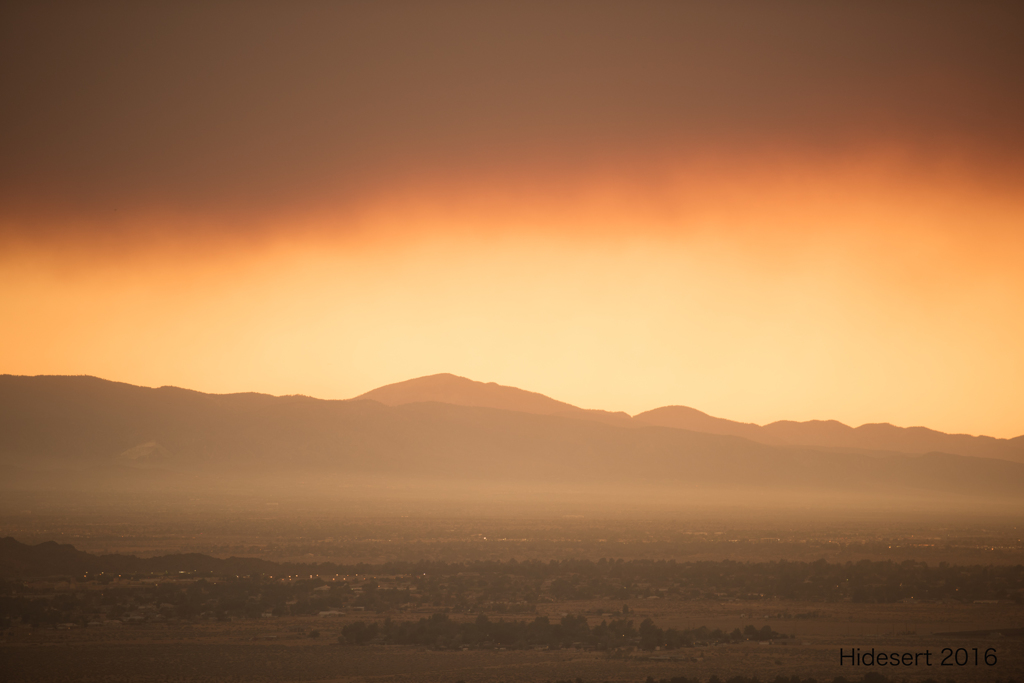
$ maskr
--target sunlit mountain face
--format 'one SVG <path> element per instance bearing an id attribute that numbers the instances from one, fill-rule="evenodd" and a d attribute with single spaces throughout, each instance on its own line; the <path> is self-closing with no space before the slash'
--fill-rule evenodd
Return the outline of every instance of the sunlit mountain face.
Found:
<path id="1" fill-rule="evenodd" d="M 444 372 L 528 388 L 581 407 L 638 413 L 665 405 L 685 405 L 747 423 L 833 418 L 852 425 L 880 422 L 1007 438 L 1023 433 L 1024 359 L 1019 349 L 1024 332 L 1024 128 L 1024 41 L 1019 40 L 1020 9 L 1011 5 L 902 5 L 500 4 L 419 6 L 274 4 L 99 8 L 5 5 L 0 28 L 0 315 L 0 371 L 16 375 L 88 374 L 142 385 L 348 398 L 389 383 Z"/>

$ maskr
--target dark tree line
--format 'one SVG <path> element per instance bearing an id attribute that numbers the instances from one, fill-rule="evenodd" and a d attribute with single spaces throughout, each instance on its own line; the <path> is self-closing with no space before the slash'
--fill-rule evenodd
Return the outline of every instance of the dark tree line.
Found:
<path id="1" fill-rule="evenodd" d="M 99 613 L 110 620 L 145 610 L 144 618 L 189 619 L 200 617 L 253 618 L 269 613 L 276 616 L 313 614 L 326 610 L 363 610 L 377 613 L 427 607 L 462 613 L 532 614 L 541 602 L 605 599 L 628 601 L 649 598 L 758 600 L 765 598 L 814 602 L 892 602 L 905 599 L 958 601 L 1003 600 L 1021 603 L 1024 596 L 1024 566 L 929 566 L 922 562 L 759 562 L 587 561 L 511 562 L 385 564 L 347 567 L 348 575 L 296 579 L 264 574 L 203 578 L 175 573 L 166 575 L 166 581 L 136 585 L 114 582 L 108 574 L 53 577 L 49 581 L 96 582 L 92 589 L 60 592 L 28 582 L 0 579 L 0 625 L 19 619 L 21 623 L 44 624 L 86 621 Z M 154 579 L 148 573 L 134 578 Z"/>
<path id="2" fill-rule="evenodd" d="M 537 617 L 531 621 L 521 620 L 492 620 L 482 613 L 473 621 L 457 622 L 444 613 L 437 613 L 417 621 L 398 621 L 387 618 L 382 623 L 358 621 L 344 626 L 338 642 L 359 645 L 375 642 L 408 645 L 424 645 L 447 648 L 499 646 L 513 648 L 545 646 L 551 648 L 578 646 L 601 650 L 635 646 L 649 651 L 657 648 L 674 649 L 702 644 L 766 640 L 786 637 L 767 626 L 759 629 L 749 624 L 743 631 L 737 628 L 729 634 L 720 630 L 659 628 L 648 617 L 635 628 L 634 621 L 624 617 L 607 621 L 591 627 L 585 615 L 566 615 L 557 623 L 551 623 L 548 617 Z"/>
<path id="3" fill-rule="evenodd" d="M 384 609 L 411 602 L 466 611 L 525 611 L 521 605 L 547 600 L 630 599 L 653 597 L 758 599 L 762 597 L 806 601 L 892 602 L 903 599 L 964 601 L 1002 599 L 1024 602 L 1024 566 L 960 566 L 943 563 L 933 566 L 917 561 L 803 562 L 691 562 L 603 559 L 596 561 L 577 559 L 557 561 L 390 562 L 381 564 L 279 563 L 251 558 L 216 558 L 195 554 L 144 558 L 122 555 L 95 556 L 55 542 L 29 546 L 10 538 L 0 539 L 0 577 L 74 577 L 80 580 L 110 581 L 111 576 L 136 576 L 247 577 L 264 581 L 284 577 L 356 577 L 363 583 L 367 578 L 405 577 L 406 590 L 382 584 L 372 596 L 369 589 L 347 602 L 370 609 Z M 10 586 L 0 579 L 0 596 Z"/>
<path id="4" fill-rule="evenodd" d="M 458 563 L 426 562 L 371 565 L 306 565 L 287 568 L 297 575 L 380 577 L 404 576 L 415 582 L 413 593 L 429 595 L 431 604 L 440 597 L 443 606 L 454 607 L 459 592 L 478 592 L 491 602 L 532 602 L 544 598 L 556 600 L 633 599 L 655 596 L 689 599 L 728 597 L 743 599 L 774 598 L 805 601 L 895 602 L 902 599 L 970 601 L 984 599 L 1024 600 L 1024 566 L 960 566 L 943 563 L 933 567 L 924 562 L 861 561 L 856 563 L 800 562 L 744 562 L 728 561 L 686 562 L 638 560 L 583 560 L 507 562 L 489 561 Z"/>

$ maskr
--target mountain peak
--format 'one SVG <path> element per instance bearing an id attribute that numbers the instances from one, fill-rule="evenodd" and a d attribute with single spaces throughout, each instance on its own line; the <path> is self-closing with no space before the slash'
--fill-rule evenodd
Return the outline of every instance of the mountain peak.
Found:
<path id="1" fill-rule="evenodd" d="M 674 405 L 654 409 L 634 416 L 635 421 L 647 425 L 667 427 L 712 434 L 736 436 L 763 443 L 774 444 L 784 443 L 781 440 L 765 434 L 763 428 L 755 424 L 737 422 L 712 416 L 691 407 Z"/>
<path id="2" fill-rule="evenodd" d="M 631 421 L 627 414 L 583 409 L 538 393 L 490 382 L 485 383 L 448 373 L 440 373 L 383 386 L 360 395 L 355 399 L 368 399 L 391 406 L 425 402 L 445 403 L 469 407 L 481 407 L 544 415 L 554 415 L 604 421 L 624 425 Z"/>
<path id="3" fill-rule="evenodd" d="M 422 402 L 436 402 L 475 407 L 486 407 L 532 413 L 555 414 L 568 410 L 579 409 L 541 394 L 491 382 L 485 383 L 448 373 L 440 373 L 386 385 L 360 395 L 356 399 L 369 399 L 391 406 Z"/>

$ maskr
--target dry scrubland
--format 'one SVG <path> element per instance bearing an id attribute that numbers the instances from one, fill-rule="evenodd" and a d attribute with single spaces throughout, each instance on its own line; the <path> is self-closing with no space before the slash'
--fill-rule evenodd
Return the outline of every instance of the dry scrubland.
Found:
<path id="1" fill-rule="evenodd" d="M 339 645 L 336 638 L 345 624 L 384 616 L 296 617 L 236 621 L 91 627 L 66 630 L 15 628 L 5 631 L 1 650 L 6 681 L 344 681 L 357 680 L 427 682 L 464 680 L 470 683 L 580 679 L 587 681 L 642 681 L 649 676 L 656 678 L 756 675 L 763 680 L 795 675 L 825 679 L 843 675 L 853 679 L 870 670 L 839 666 L 839 648 L 940 652 L 943 647 L 996 648 L 999 662 L 994 666 L 940 667 L 935 656 L 932 667 L 905 667 L 884 673 L 911 680 L 995 681 L 1024 676 L 1024 643 L 1018 638 L 994 636 L 937 636 L 934 631 L 1006 628 L 1021 624 L 1021 608 L 1014 605 L 971 604 L 965 605 L 909 604 L 875 605 L 764 602 L 742 603 L 664 601 L 636 606 L 629 616 L 638 621 L 650 616 L 659 626 L 683 628 L 702 625 L 730 630 L 750 623 L 797 636 L 763 645 L 751 642 L 650 652 L 627 650 L 611 653 L 577 649 L 481 650 L 454 651 L 415 646 Z M 606 602 L 575 602 L 545 605 L 538 613 L 556 620 L 565 612 L 608 612 L 619 606 Z M 764 618 L 782 612 L 818 612 L 810 619 Z M 392 615 L 396 619 L 416 619 L 423 614 Z M 602 617 L 588 619 L 593 627 Z M 471 621 L 472 615 L 452 617 Z"/>

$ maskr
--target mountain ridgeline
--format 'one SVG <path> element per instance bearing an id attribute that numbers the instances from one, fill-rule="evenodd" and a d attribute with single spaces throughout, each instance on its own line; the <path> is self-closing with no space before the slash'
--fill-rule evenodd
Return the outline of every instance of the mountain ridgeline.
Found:
<path id="1" fill-rule="evenodd" d="M 1007 440 L 944 434 L 921 428 L 902 429 L 888 425 L 867 425 L 854 429 L 834 422 L 776 423 L 762 427 L 713 418 L 690 408 L 667 407 L 636 415 L 581 409 L 535 393 L 441 374 L 383 387 L 351 400 L 320 400 L 307 397 L 248 394 L 214 395 L 171 387 L 145 388 L 88 377 L 0 376 L 0 471 L 5 489 L 177 489 L 241 485 L 287 492 L 303 481 L 327 489 L 357 486 L 361 481 L 405 487 L 421 496 L 441 496 L 444 487 L 515 490 L 529 496 L 557 495 L 568 490 L 618 495 L 624 499 L 738 503 L 764 496 L 796 504 L 845 500 L 865 505 L 894 504 L 913 500 L 948 506 L 952 500 L 981 500 L 1016 507 L 1024 500 L 1024 438 Z"/>
<path id="2" fill-rule="evenodd" d="M 1009 439 L 944 433 L 922 427 L 901 428 L 888 424 L 866 424 L 854 429 L 835 420 L 798 422 L 783 420 L 763 426 L 713 417 L 693 408 L 681 406 L 666 406 L 641 413 L 631 418 L 626 413 L 581 409 L 537 393 L 490 383 L 482 383 L 449 374 L 440 374 L 388 385 L 368 392 L 357 398 L 374 400 L 392 406 L 421 402 L 438 402 L 466 406 L 486 407 L 537 414 L 589 419 L 619 426 L 660 426 L 711 434 L 736 436 L 763 444 L 808 446 L 897 452 L 913 454 L 939 453 L 1009 460 L 1024 463 L 1024 436 Z"/>

